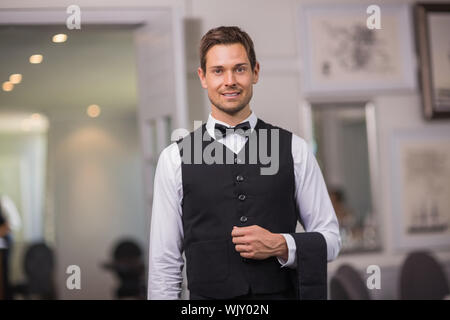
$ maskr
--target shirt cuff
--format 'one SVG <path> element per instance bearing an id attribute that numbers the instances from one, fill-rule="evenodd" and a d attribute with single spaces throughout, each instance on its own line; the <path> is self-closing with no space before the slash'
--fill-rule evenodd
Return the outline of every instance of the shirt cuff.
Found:
<path id="1" fill-rule="evenodd" d="M 288 257 L 287 261 L 286 261 L 280 257 L 277 257 L 278 261 L 281 265 L 281 267 L 297 268 L 296 267 L 296 246 L 295 241 L 291 235 L 289 234 L 281 234 L 285 239 L 287 244 L 288 250 Z"/>

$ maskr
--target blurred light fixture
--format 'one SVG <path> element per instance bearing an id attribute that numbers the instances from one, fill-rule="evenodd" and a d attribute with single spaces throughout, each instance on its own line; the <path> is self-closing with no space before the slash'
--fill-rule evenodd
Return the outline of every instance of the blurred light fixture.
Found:
<path id="1" fill-rule="evenodd" d="M 14 87 L 14 84 L 13 83 L 9 81 L 4 81 L 2 85 L 2 89 L 7 92 L 12 91 Z"/>
<path id="2" fill-rule="evenodd" d="M 11 74 L 9 78 L 9 82 L 11 82 L 13 84 L 18 84 L 20 83 L 22 79 L 22 75 L 20 74 Z"/>
<path id="3" fill-rule="evenodd" d="M 66 41 L 67 39 L 67 35 L 65 34 L 57 34 L 53 36 L 52 41 L 55 43 L 62 43 Z"/>
<path id="4" fill-rule="evenodd" d="M 43 56 L 39 54 L 34 55 L 30 56 L 29 61 L 30 63 L 34 64 L 38 64 L 42 62 L 43 58 Z"/>
<path id="5" fill-rule="evenodd" d="M 30 118 L 34 121 L 41 121 L 42 117 L 39 113 L 33 113 Z"/>
<path id="6" fill-rule="evenodd" d="M 99 106 L 95 104 L 88 106 L 87 111 L 88 116 L 95 118 L 99 116 L 101 112 L 101 110 Z"/>

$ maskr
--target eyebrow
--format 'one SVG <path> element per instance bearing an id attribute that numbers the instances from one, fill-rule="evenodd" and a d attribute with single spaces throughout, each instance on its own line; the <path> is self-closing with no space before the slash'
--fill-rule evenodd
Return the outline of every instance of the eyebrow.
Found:
<path id="1" fill-rule="evenodd" d="M 248 63 L 240 63 L 236 64 L 233 68 L 236 68 L 237 67 L 249 65 Z M 216 65 L 218 66 L 213 66 L 209 67 L 209 69 L 213 69 L 222 68 L 224 67 L 221 65 Z"/>

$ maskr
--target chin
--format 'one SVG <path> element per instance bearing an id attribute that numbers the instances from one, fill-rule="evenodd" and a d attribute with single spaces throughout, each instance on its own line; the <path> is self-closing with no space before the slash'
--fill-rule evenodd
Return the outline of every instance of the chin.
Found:
<path id="1" fill-rule="evenodd" d="M 226 106 L 215 104 L 214 104 L 216 108 L 225 113 L 230 114 L 228 115 L 233 115 L 239 112 L 244 109 L 246 105 L 230 106 Z"/>
<path id="2" fill-rule="evenodd" d="M 210 101 L 216 108 L 225 113 L 229 115 L 234 115 L 243 110 L 248 104 L 250 100 L 251 99 L 245 99 L 245 101 L 238 101 L 230 103 L 231 102 L 225 103 L 227 102 L 221 103 L 221 101 L 214 101 L 210 99 Z"/>

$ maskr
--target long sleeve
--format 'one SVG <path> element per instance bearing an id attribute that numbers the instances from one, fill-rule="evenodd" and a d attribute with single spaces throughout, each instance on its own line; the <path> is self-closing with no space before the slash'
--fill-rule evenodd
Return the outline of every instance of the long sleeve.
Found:
<path id="1" fill-rule="evenodd" d="M 341 247 L 341 240 L 339 232 L 339 224 L 333 207 L 319 166 L 314 156 L 303 139 L 293 134 L 294 157 L 294 161 L 296 185 L 296 203 L 298 207 L 300 216 L 300 220 L 306 232 L 320 232 L 326 240 L 327 248 L 327 261 L 332 261 L 337 257 Z"/>
<path id="2" fill-rule="evenodd" d="M 293 135 L 293 152 L 296 186 L 295 196 L 300 220 L 306 232 L 289 234 L 294 238 L 296 249 L 296 272 L 294 284 L 296 288 L 297 298 L 301 300 L 318 299 L 327 299 L 327 262 L 337 258 L 341 245 L 338 221 L 329 197 L 323 177 L 315 157 L 309 150 L 305 141 L 297 136 Z"/>
<path id="3" fill-rule="evenodd" d="M 183 194 L 181 176 L 181 161 L 177 144 L 174 143 L 163 150 L 158 161 L 155 175 L 150 238 L 149 266 L 148 287 L 148 299 L 158 299 L 160 300 L 179 299 L 181 292 L 181 285 L 183 280 L 182 271 L 184 264 L 184 260 L 182 256 L 183 235 L 181 202 Z"/>

